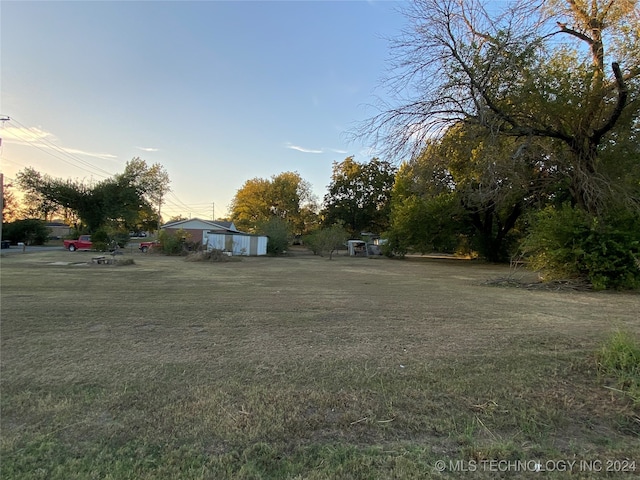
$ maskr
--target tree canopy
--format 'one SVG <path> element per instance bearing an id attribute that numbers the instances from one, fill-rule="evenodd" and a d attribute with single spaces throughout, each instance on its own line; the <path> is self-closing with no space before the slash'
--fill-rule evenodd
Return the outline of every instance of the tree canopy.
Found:
<path id="1" fill-rule="evenodd" d="M 391 243 L 403 248 L 451 248 L 465 238 L 489 260 L 504 258 L 514 237 L 533 256 L 555 262 L 537 262 L 555 268 L 571 262 L 571 271 L 586 274 L 595 286 L 637 285 L 640 273 L 636 260 L 640 236 L 636 228 L 640 214 L 640 158 L 638 146 L 640 103 L 640 11 L 635 0 L 573 0 L 490 2 L 475 0 L 415 0 L 405 10 L 410 26 L 393 42 L 390 74 L 385 83 L 392 100 L 379 103 L 380 113 L 363 124 L 357 135 L 373 138 L 386 154 L 404 161 L 394 188 L 390 237 Z M 572 233 L 568 236 L 565 219 L 572 218 Z M 563 243 L 572 237 L 574 248 Z M 609 281 L 619 274 L 622 282 Z"/>
<path id="2" fill-rule="evenodd" d="M 153 229 L 158 220 L 157 213 L 154 213 L 154 204 L 159 207 L 164 195 L 169 189 L 169 177 L 163 167 L 158 164 L 148 167 L 145 161 L 137 157 L 128 162 L 123 173 L 91 185 L 75 180 L 54 178 L 30 168 L 20 171 L 17 176 L 17 182 L 24 193 L 29 212 L 38 218 L 49 219 L 55 214 L 59 214 L 80 229 L 92 232 L 102 227 L 112 226 L 124 229 Z"/>
<path id="3" fill-rule="evenodd" d="M 305 233 L 315 222 L 317 206 L 309 183 L 303 179 L 298 172 L 285 172 L 277 175 L 273 175 L 271 179 L 255 178 L 246 181 L 242 187 L 236 192 L 231 204 L 231 219 L 240 230 L 251 232 L 256 232 L 273 217 L 279 218 L 287 222 L 291 234 L 299 235 Z"/>
<path id="4" fill-rule="evenodd" d="M 374 158 L 368 162 L 358 163 L 352 155 L 341 162 L 334 162 L 331 182 L 328 188 L 328 192 L 325 196 L 322 214 L 324 225 L 329 226 L 339 222 L 353 235 L 358 235 L 364 231 L 371 231 L 379 234 L 386 230 L 389 224 L 390 204 L 390 196 L 397 169 L 389 162 Z"/>
<path id="5" fill-rule="evenodd" d="M 529 209 L 542 207 L 549 203 L 565 200 L 566 181 L 564 175 L 554 168 L 544 148 L 543 141 L 534 142 L 524 141 L 511 137 L 496 137 L 488 134 L 483 128 L 462 122 L 450 128 L 442 138 L 431 141 L 420 156 L 404 164 L 397 177 L 392 197 L 392 229 L 396 243 L 401 239 L 424 252 L 435 250 L 449 252 L 471 247 L 493 262 L 509 258 L 510 238 L 519 219 Z"/>
<path id="6" fill-rule="evenodd" d="M 393 45 L 392 73 L 386 84 L 395 100 L 380 104 L 381 112 L 364 125 L 359 133 L 377 139 L 391 154 L 417 156 L 427 142 L 458 122 L 480 125 L 493 135 L 510 136 L 531 141 L 545 137 L 557 163 L 567 173 L 572 201 L 590 213 L 599 213 L 607 202 L 630 194 L 608 176 L 600 153 L 614 130 L 632 121 L 639 109 L 638 88 L 640 69 L 640 15 L 635 0 L 556 0 L 548 2 L 521 0 L 499 4 L 474 0 L 416 0 L 406 11 L 411 26 Z"/>
<path id="7" fill-rule="evenodd" d="M 10 183 L 3 186 L 2 193 L 3 197 L 2 210 L 2 222 L 7 223 L 15 220 L 18 218 L 19 208 L 18 203 L 13 191 L 13 187 Z"/>

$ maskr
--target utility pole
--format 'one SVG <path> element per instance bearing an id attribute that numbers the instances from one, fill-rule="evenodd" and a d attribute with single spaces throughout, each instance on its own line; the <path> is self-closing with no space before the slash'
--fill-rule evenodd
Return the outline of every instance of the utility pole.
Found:
<path id="1" fill-rule="evenodd" d="M 161 213 L 162 199 L 160 198 L 158 202 L 158 216 L 157 225 L 156 238 L 160 237 L 159 236 L 161 224 Z"/>
<path id="2" fill-rule="evenodd" d="M 215 221 L 215 202 L 213 202 L 212 205 L 212 221 Z"/>
<path id="3" fill-rule="evenodd" d="M 0 173 L 0 215 L 4 208 L 4 178 L 3 173 Z M 1 121 L 4 128 L 4 122 L 10 121 L 10 116 L 0 115 L 0 123 Z M 2 232 L 3 216 L 0 220 L 0 243 L 2 240 Z M 0 147 L 2 142 L 2 138 L 0 138 Z"/>
<path id="4" fill-rule="evenodd" d="M 0 215 L 3 210 L 4 206 L 4 180 L 3 173 L 0 173 Z M 2 234 L 3 216 L 1 220 L 0 218 L 0 243 L 2 240 Z"/>

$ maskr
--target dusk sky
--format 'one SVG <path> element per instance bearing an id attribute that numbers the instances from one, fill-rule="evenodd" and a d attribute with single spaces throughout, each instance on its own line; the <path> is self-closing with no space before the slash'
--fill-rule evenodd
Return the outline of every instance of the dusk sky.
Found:
<path id="1" fill-rule="evenodd" d="M 0 3 L 1 39 L 1 83 L 0 114 L 12 118 L 0 127 L 2 171 L 8 184 L 22 168 L 31 167 L 55 177 L 97 181 L 122 172 L 127 161 L 135 157 L 163 165 L 170 174 L 172 191 L 162 212 L 165 220 L 174 215 L 211 218 L 214 203 L 216 217 L 225 216 L 231 199 L 248 178 L 267 178 L 286 171 L 296 171 L 311 184 L 320 201 L 330 181 L 332 162 L 354 155 L 357 161 L 367 161 L 376 154 L 367 144 L 351 143 L 345 134 L 376 112 L 370 105 L 385 93 L 380 87 L 389 59 L 389 38 L 397 37 L 407 21 L 397 10 L 400 3 L 383 1 L 250 1 L 37 2 L 4 0 Z"/>

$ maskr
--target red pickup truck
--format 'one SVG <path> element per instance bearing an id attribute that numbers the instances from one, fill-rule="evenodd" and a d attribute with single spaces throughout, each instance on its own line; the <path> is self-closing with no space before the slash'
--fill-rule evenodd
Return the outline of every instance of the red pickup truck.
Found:
<path id="1" fill-rule="evenodd" d="M 64 248 L 72 252 L 78 250 L 91 250 L 92 248 L 91 235 L 81 235 L 78 239 L 72 240 L 64 240 Z"/>
<path id="2" fill-rule="evenodd" d="M 161 242 L 157 241 L 148 241 L 146 242 L 140 242 L 139 247 L 139 249 L 143 252 L 141 253 L 145 253 L 149 250 L 154 247 L 159 247 Z"/>

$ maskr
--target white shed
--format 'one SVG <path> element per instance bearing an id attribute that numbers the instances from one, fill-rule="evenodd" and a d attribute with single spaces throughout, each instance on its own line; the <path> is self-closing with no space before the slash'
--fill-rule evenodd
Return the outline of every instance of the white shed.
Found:
<path id="1" fill-rule="evenodd" d="M 266 255 L 267 251 L 268 236 L 253 235 L 239 232 L 226 232 L 214 231 L 212 232 L 207 232 L 203 234 L 203 245 L 206 245 L 207 250 L 218 249 L 226 252 L 230 252 L 234 255 L 255 256 Z"/>

